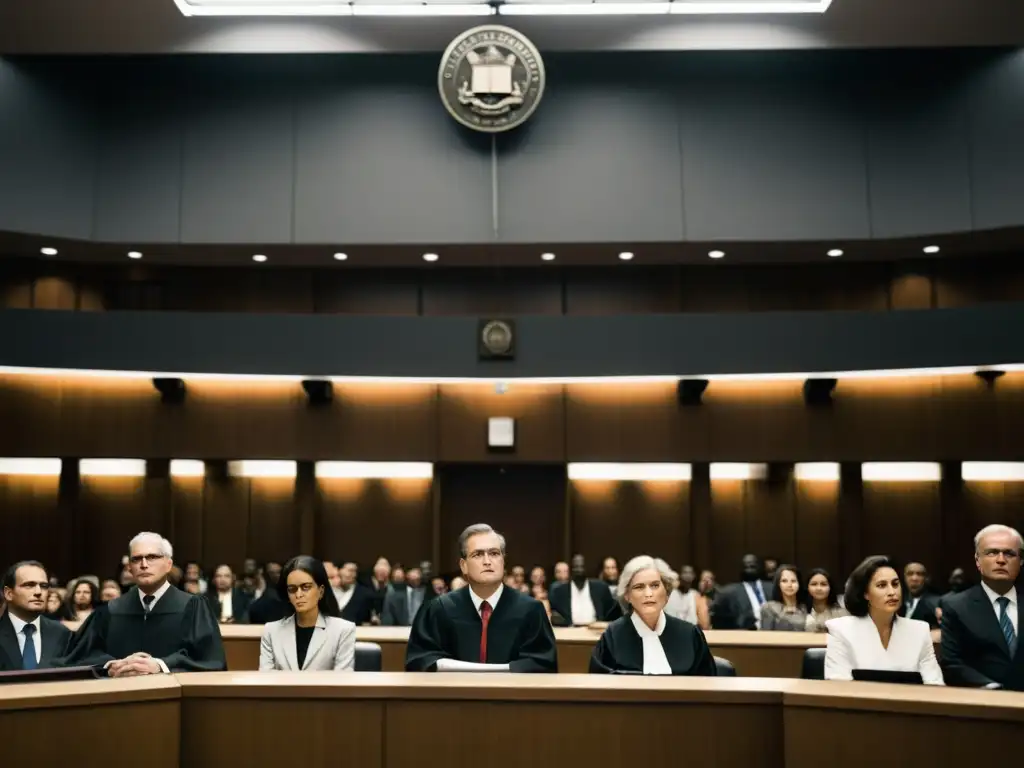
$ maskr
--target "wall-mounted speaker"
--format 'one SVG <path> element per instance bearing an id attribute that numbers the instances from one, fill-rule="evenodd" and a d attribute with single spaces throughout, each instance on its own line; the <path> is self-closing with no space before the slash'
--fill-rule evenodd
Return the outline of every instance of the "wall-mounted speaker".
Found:
<path id="1" fill-rule="evenodd" d="M 333 398 L 333 386 L 330 380 L 315 380 L 302 380 L 302 386 L 308 399 L 309 406 L 324 406 L 330 404 Z"/>
<path id="2" fill-rule="evenodd" d="M 704 379 L 680 379 L 677 384 L 677 398 L 680 405 L 685 406 L 696 406 L 701 404 L 703 395 L 708 385 L 708 380 Z"/>
<path id="3" fill-rule="evenodd" d="M 832 395 L 837 384 L 837 380 L 833 378 L 814 378 L 805 380 L 803 388 L 803 395 L 805 403 L 809 406 L 827 406 L 832 404 Z"/>
<path id="4" fill-rule="evenodd" d="M 990 369 L 975 371 L 976 376 L 983 381 L 990 387 L 994 386 L 998 379 L 1005 375 L 1005 371 Z"/>
<path id="5" fill-rule="evenodd" d="M 186 386 L 184 381 L 179 378 L 155 378 L 152 380 L 155 388 L 160 394 L 161 402 L 168 404 L 178 404 L 183 402 L 186 396 Z"/>
<path id="6" fill-rule="evenodd" d="M 478 354 L 480 360 L 510 360 L 515 358 L 515 323 L 511 320 L 492 319 L 490 320 L 480 320 L 478 326 Z"/>

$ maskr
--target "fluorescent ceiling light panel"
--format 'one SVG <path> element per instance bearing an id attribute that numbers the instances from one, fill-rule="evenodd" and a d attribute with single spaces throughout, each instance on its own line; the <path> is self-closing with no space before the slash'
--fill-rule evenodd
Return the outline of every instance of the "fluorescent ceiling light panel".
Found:
<path id="1" fill-rule="evenodd" d="M 180 459 L 170 460 L 169 473 L 171 477 L 205 477 L 205 466 L 204 462 L 200 460 Z"/>
<path id="2" fill-rule="evenodd" d="M 58 458 L 0 458 L 0 475 L 41 476 L 59 476 L 62 468 L 62 460 Z"/>
<path id="3" fill-rule="evenodd" d="M 1003 482 L 1024 481 L 1024 463 L 1020 462 L 962 462 L 962 478 L 966 481 L 999 481 Z"/>
<path id="4" fill-rule="evenodd" d="M 494 7 L 478 0 L 447 0 L 443 2 L 418 3 L 414 2 L 390 2 L 383 0 L 376 2 L 350 2 L 346 0 L 173 0 L 184 16 L 230 16 L 253 17 L 287 16 L 294 17 L 357 16 L 396 16 L 419 17 L 458 16 L 489 16 L 495 13 Z"/>
<path id="5" fill-rule="evenodd" d="M 383 462 L 335 461 L 324 461 L 315 463 L 315 474 L 316 478 L 353 479 L 431 479 L 433 475 L 433 465 L 428 462 Z"/>
<path id="6" fill-rule="evenodd" d="M 79 463 L 79 474 L 83 477 L 97 477 L 101 476 L 116 477 L 144 477 L 146 473 L 146 461 L 141 459 L 81 459 Z"/>
<path id="7" fill-rule="evenodd" d="M 711 463 L 709 470 L 711 480 L 747 480 L 764 479 L 767 475 L 767 464 L 761 463 Z"/>
<path id="8" fill-rule="evenodd" d="M 569 480 L 637 481 L 689 481 L 691 477 L 691 465 L 671 463 L 571 463 L 567 465 Z"/>
<path id="9" fill-rule="evenodd" d="M 794 468 L 794 476 L 797 481 L 826 481 L 831 482 L 840 480 L 840 464 L 832 462 L 813 462 L 811 463 L 797 463 Z"/>
<path id="10" fill-rule="evenodd" d="M 295 478 L 297 474 L 297 462 L 293 461 L 273 460 L 241 460 L 229 462 L 228 471 L 231 476 L 250 478 Z"/>
<path id="11" fill-rule="evenodd" d="M 929 462 L 867 462 L 862 465 L 862 477 L 863 481 L 888 482 L 936 482 L 942 480 L 941 464 Z"/>
<path id="12" fill-rule="evenodd" d="M 666 2 L 548 2 L 535 0 L 521 3 L 512 0 L 499 6 L 499 14 L 526 16 L 555 15 L 577 16 L 678 14 L 687 15 L 750 15 L 824 13 L 831 4 L 832 0 L 674 0 Z"/>
<path id="13" fill-rule="evenodd" d="M 371 4 L 355 3 L 352 7 L 352 15 L 362 17 L 379 17 L 383 16 L 400 17 L 445 17 L 468 16 L 490 16 L 495 14 L 495 9 L 489 5 L 482 3 L 462 3 L 447 2 L 439 3 L 415 4 L 411 3 L 395 4 Z"/>

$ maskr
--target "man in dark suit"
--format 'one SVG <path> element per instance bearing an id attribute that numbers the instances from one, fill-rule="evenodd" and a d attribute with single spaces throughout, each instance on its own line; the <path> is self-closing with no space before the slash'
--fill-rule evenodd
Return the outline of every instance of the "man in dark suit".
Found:
<path id="1" fill-rule="evenodd" d="M 222 564 L 215 569 L 211 587 L 207 592 L 205 597 L 209 602 L 215 616 L 220 623 L 249 623 L 248 610 L 252 602 L 252 597 L 242 589 L 234 586 L 235 581 L 233 572 L 230 566 Z"/>
<path id="2" fill-rule="evenodd" d="M 358 568 L 357 564 L 353 562 L 346 562 L 338 572 L 338 586 L 331 584 L 340 609 L 342 618 L 357 625 L 370 624 L 375 598 L 372 590 L 357 582 Z"/>
<path id="3" fill-rule="evenodd" d="M 712 624 L 714 629 L 752 630 L 760 628 L 760 609 L 766 601 L 773 599 L 772 583 L 763 578 L 763 564 L 756 555 L 748 554 L 742 558 L 741 582 L 728 585 L 718 590 L 712 610 Z"/>
<path id="4" fill-rule="evenodd" d="M 1024 659 L 1018 639 L 1022 624 L 1019 597 L 1014 584 L 1021 570 L 1021 560 L 1024 543 L 1019 532 L 1003 525 L 991 525 L 979 532 L 975 539 L 975 556 L 982 583 L 962 592 L 944 597 L 941 625 L 941 663 L 946 684 L 953 686 L 983 688 L 1004 688 L 1009 690 L 1024 691 Z"/>
<path id="5" fill-rule="evenodd" d="M 59 622 L 44 617 L 49 581 L 45 568 L 38 561 L 23 561 L 10 566 L 3 579 L 3 595 L 8 609 L 0 618 L 0 671 L 26 670 L 52 668 L 58 666 L 58 660 L 66 654 L 73 635 L 68 629 Z"/>
<path id="6" fill-rule="evenodd" d="M 930 629 L 935 629 L 939 626 L 936 609 L 939 603 L 939 596 L 933 594 L 928 591 L 929 578 L 927 570 L 922 563 L 913 562 L 905 565 L 904 580 L 908 592 L 904 597 L 904 602 L 899 612 L 899 616 L 927 622 Z"/>
<path id="7" fill-rule="evenodd" d="M 381 615 L 381 624 L 385 626 L 411 626 L 419 610 L 427 599 L 427 591 L 423 581 L 422 569 L 418 567 L 411 567 L 406 573 L 405 584 L 394 584 L 386 594 Z"/>
<path id="8" fill-rule="evenodd" d="M 571 581 L 554 583 L 549 592 L 549 601 L 552 612 L 552 624 L 563 626 L 567 625 L 584 626 L 597 622 L 609 622 L 619 618 L 623 613 L 607 584 L 600 580 L 587 578 L 585 558 L 582 554 L 575 554 L 571 561 Z"/>

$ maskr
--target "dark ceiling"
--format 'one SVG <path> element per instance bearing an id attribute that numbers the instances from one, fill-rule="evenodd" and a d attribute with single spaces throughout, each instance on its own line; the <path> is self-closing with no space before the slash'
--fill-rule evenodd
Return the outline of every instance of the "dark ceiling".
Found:
<path id="1" fill-rule="evenodd" d="M 144 263 L 186 266 L 253 266 L 253 254 L 265 254 L 267 265 L 306 267 L 337 265 L 349 268 L 380 267 L 424 267 L 423 253 L 436 253 L 439 257 L 433 266 L 486 267 L 521 267 L 542 265 L 545 252 L 556 255 L 552 262 L 561 266 L 597 266 L 621 263 L 619 253 L 633 252 L 632 264 L 737 264 L 812 263 L 830 261 L 829 250 L 842 249 L 842 261 L 899 261 L 918 258 L 965 258 L 1024 252 L 1024 227 L 998 230 L 903 239 L 820 242 L 604 243 L 509 245 L 442 245 L 431 244 L 394 246 L 327 244 L 320 245 L 256 244 L 239 245 L 165 244 L 156 245 L 94 242 L 0 232 L 0 257 L 49 258 L 58 261 L 117 264 L 129 262 L 128 251 L 140 251 Z M 44 246 L 58 249 L 57 257 L 45 257 L 40 253 Z M 720 261 L 709 258 L 710 251 L 720 250 L 726 254 Z M 939 246 L 939 253 L 925 253 L 924 247 Z M 335 260 L 334 253 L 345 253 L 345 261 Z"/>
<path id="2" fill-rule="evenodd" d="M 1024 46 L 1024 3 L 1019 0 L 835 0 L 827 13 L 759 16 L 514 17 L 514 26 L 533 40 L 542 51 L 813 49 L 826 48 Z M 441 52 L 455 35 L 482 20 L 473 18 L 184 18 L 171 0 L 1 0 L 0 5 L 0 54 L 164 54 L 187 53 L 358 53 Z"/>

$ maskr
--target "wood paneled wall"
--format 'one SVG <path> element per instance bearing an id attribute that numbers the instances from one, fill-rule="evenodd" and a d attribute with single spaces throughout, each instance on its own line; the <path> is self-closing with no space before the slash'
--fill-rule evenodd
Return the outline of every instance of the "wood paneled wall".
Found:
<path id="1" fill-rule="evenodd" d="M 306 464 L 296 480 L 227 478 L 214 463 L 205 478 L 167 478 L 155 461 L 147 478 L 84 478 L 77 484 L 70 479 L 0 476 L 0 563 L 38 557 L 65 579 L 83 573 L 111 576 L 132 535 L 142 530 L 158 530 L 171 538 L 179 565 L 195 559 L 209 568 L 224 562 L 238 569 L 246 557 L 282 561 L 304 550 L 334 561 L 354 560 L 367 569 L 379 555 L 407 564 L 431 558 L 440 572 L 457 571 L 457 535 L 466 525 L 486 521 L 508 537 L 508 564 L 545 565 L 580 551 L 595 570 L 606 555 L 626 560 L 643 552 L 664 558 L 676 567 L 686 563 L 714 570 L 721 581 L 736 579 L 742 554 L 753 552 L 810 568 L 821 566 L 842 579 L 867 554 L 887 554 L 899 562 L 924 561 L 939 585 L 956 565 L 973 572 L 973 534 L 994 521 L 1024 529 L 1024 482 L 963 482 L 955 475 L 940 482 L 874 482 L 859 484 L 792 480 L 791 465 L 774 465 L 768 480 L 708 480 L 708 465 L 696 465 L 692 482 L 567 482 L 563 465 L 440 465 L 434 480 L 315 480 Z M 844 475 L 857 474 L 858 465 L 846 465 Z"/>
<path id="2" fill-rule="evenodd" d="M 680 407 L 673 383 L 543 385 L 513 382 L 503 395 L 490 384 L 336 384 L 333 403 L 326 407 L 309 407 L 299 382 L 189 380 L 186 402 L 164 406 L 148 379 L 0 375 L 0 456 L 64 456 L 137 458 L 405 460 L 506 464 L 581 461 L 790 461 L 1024 460 L 1024 373 L 1008 373 L 992 387 L 971 375 L 839 381 L 831 408 L 806 407 L 799 382 L 711 382 L 700 407 Z M 498 453 L 487 449 L 488 417 L 516 417 L 516 450 Z"/>
<path id="3" fill-rule="evenodd" d="M 976 256 L 891 263 L 830 261 L 825 263 L 746 265 L 612 265 L 605 267 L 465 269 L 363 269 L 337 265 L 323 269 L 259 267 L 175 267 L 139 264 L 74 264 L 22 259 L 0 259 L 0 307 L 93 311 L 116 310 L 156 310 L 416 315 L 603 314 L 640 313 L 920 309 L 964 306 L 981 303 L 1024 300 L 1024 264 L 1015 256 Z"/>

